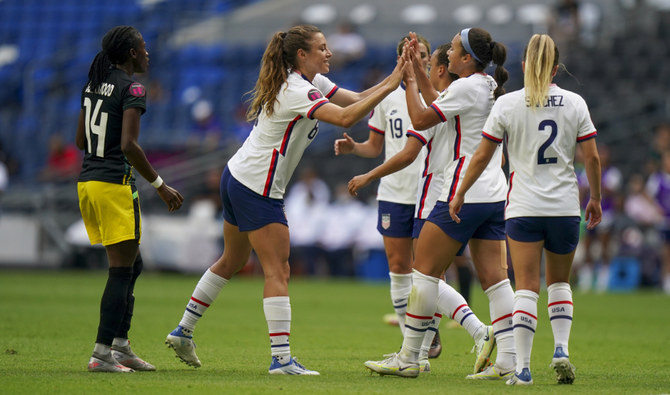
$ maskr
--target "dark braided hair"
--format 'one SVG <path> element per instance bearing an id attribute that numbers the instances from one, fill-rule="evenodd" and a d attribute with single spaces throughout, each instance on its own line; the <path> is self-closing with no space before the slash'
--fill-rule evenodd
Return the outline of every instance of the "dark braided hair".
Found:
<path id="1" fill-rule="evenodd" d="M 506 48 L 504 44 L 493 41 L 490 33 L 483 29 L 479 28 L 472 28 L 468 33 L 468 41 L 473 51 L 482 62 L 476 60 L 476 71 L 483 72 L 491 61 L 496 65 L 493 76 L 498 86 L 494 91 L 494 95 L 496 99 L 505 93 L 503 85 L 509 78 L 509 73 L 503 66 L 506 60 Z"/>
<path id="2" fill-rule="evenodd" d="M 108 31 L 102 39 L 102 49 L 95 57 L 90 67 L 88 75 L 88 85 L 92 91 L 96 91 L 109 74 L 111 66 L 115 64 L 122 64 L 126 62 L 129 56 L 130 49 L 136 48 L 140 45 L 141 35 L 137 29 L 131 26 L 117 26 Z"/>

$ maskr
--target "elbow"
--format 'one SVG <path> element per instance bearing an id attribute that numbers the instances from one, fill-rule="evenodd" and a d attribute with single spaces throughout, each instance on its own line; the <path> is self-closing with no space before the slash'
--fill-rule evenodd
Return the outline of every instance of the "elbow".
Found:
<path id="1" fill-rule="evenodd" d="M 417 130 L 425 130 L 429 128 L 434 125 L 429 125 L 428 122 L 427 122 L 422 119 L 411 119 L 412 123 L 412 126 Z"/>
<path id="2" fill-rule="evenodd" d="M 349 116 L 345 116 L 341 118 L 340 125 L 337 125 L 347 129 L 353 127 L 357 121 L 357 120 Z"/>

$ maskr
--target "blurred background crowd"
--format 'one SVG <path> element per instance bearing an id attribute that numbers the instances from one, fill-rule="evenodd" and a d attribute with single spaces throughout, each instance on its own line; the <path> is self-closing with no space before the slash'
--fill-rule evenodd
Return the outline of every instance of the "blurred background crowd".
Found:
<path id="1" fill-rule="evenodd" d="M 78 0 L 0 0 L 0 255 L 0 266 L 51 267 L 104 267 L 104 250 L 89 246 L 79 215 L 75 183 L 83 157 L 73 144 L 82 88 L 104 32 L 118 24 L 137 26 L 145 38 L 151 59 L 149 73 L 135 76 L 148 88 L 148 110 L 142 118 L 140 141 L 154 167 L 187 198 L 179 214 L 169 216 L 149 184 L 138 179 L 143 213 L 142 252 L 148 267 L 201 273 L 221 252 L 221 221 L 218 188 L 221 170 L 252 129 L 245 119 L 245 93 L 253 88 L 263 51 L 271 34 L 299 23 L 313 23 L 322 29 L 334 54 L 328 77 L 341 87 L 359 91 L 374 84 L 395 66 L 397 41 L 410 30 L 426 36 L 434 47 L 449 41 L 463 27 L 481 26 L 508 46 L 509 91 L 522 88 L 521 55 L 530 34 L 549 32 L 559 47 L 564 68 L 554 82 L 585 97 L 596 125 L 603 170 L 604 220 L 595 232 L 584 232 L 575 264 L 581 289 L 606 290 L 663 287 L 660 264 L 670 253 L 664 238 L 670 229 L 670 202 L 663 192 L 670 179 L 670 0 L 501 0 L 494 5 L 485 0 L 458 1 L 342 0 L 320 3 L 308 0 L 119 0 L 108 2 Z M 295 274 L 371 278 L 388 278 L 381 238 L 376 230 L 375 184 L 353 198 L 346 193 L 346 181 L 378 164 L 381 159 L 335 158 L 331 146 L 345 130 L 324 123 L 296 172 L 285 201 L 292 236 L 292 269 Z M 347 132 L 359 141 L 368 137 L 367 123 L 362 121 Z M 256 274 L 259 269 L 252 259 L 245 270 Z M 587 197 L 589 185 L 581 185 Z"/>

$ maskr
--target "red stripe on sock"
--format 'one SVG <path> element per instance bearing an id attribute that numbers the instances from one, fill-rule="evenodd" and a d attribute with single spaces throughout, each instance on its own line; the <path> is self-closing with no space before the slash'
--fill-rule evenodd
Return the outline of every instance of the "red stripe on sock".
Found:
<path id="1" fill-rule="evenodd" d="M 432 315 L 430 316 L 419 316 L 408 313 L 406 313 L 406 316 L 416 319 L 426 320 L 430 320 L 434 317 Z"/>
<path id="2" fill-rule="evenodd" d="M 464 307 L 468 307 L 468 305 L 466 304 L 462 304 L 464 305 L 461 305 L 455 309 L 453 314 L 451 318 L 453 320 L 456 314 L 460 309 Z"/>
<path id="3" fill-rule="evenodd" d="M 189 298 L 197 303 L 202 305 L 206 307 L 209 307 L 210 305 L 193 297 Z"/>
<path id="4" fill-rule="evenodd" d="M 440 318 L 444 317 L 443 316 L 443 315 L 439 313 L 435 313 L 435 315 L 433 316 Z"/>
<path id="5" fill-rule="evenodd" d="M 525 314 L 537 320 L 537 317 L 535 315 L 531 314 L 528 312 L 521 310 L 518 310 L 514 311 L 513 315 L 516 315 L 518 313 Z"/>
<path id="6" fill-rule="evenodd" d="M 270 333 L 269 335 L 270 337 L 277 336 L 281 336 L 283 335 L 288 336 L 291 334 L 288 332 L 281 332 L 277 333 Z"/>
<path id="7" fill-rule="evenodd" d="M 561 304 L 568 304 L 573 305 L 573 303 L 574 302 L 565 300 L 566 301 L 559 301 L 548 304 L 548 307 L 550 307 L 554 305 Z"/>
<path id="8" fill-rule="evenodd" d="M 508 315 L 501 316 L 501 317 L 497 319 L 492 322 L 492 325 L 506 318 L 511 317 L 514 315 L 512 314 L 506 314 Z"/>

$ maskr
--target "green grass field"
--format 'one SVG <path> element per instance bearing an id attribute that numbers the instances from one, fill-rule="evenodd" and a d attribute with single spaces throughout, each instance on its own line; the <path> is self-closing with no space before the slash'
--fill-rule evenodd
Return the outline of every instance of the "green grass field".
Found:
<path id="1" fill-rule="evenodd" d="M 463 379 L 471 370 L 474 357 L 469 352 L 473 343 L 464 329 L 447 329 L 445 318 L 441 325 L 443 354 L 431 362 L 433 372 L 415 379 L 370 375 L 363 366 L 363 362 L 397 350 L 402 342 L 398 328 L 384 325 L 382 315 L 391 311 L 387 283 L 294 279 L 290 287 L 293 317 L 291 343 L 292 354 L 308 367 L 322 372 L 318 377 L 271 376 L 266 373 L 270 362 L 267 329 L 262 309 L 262 279 L 237 277 L 223 291 L 198 325 L 195 336 L 203 368 L 195 369 L 180 363 L 163 343 L 166 334 L 176 326 L 199 276 L 146 273 L 139 279 L 135 294 L 137 299 L 131 337 L 134 351 L 157 366 L 158 371 L 124 375 L 87 373 L 86 366 L 95 340 L 100 297 L 106 280 L 106 272 L 14 271 L 2 270 L 0 276 L 0 394 L 72 394 L 95 393 L 125 394 L 318 393 L 336 394 L 455 393 L 589 393 L 661 394 L 670 392 L 670 298 L 658 292 L 596 295 L 575 293 L 575 314 L 570 347 L 571 361 L 577 366 L 577 380 L 570 386 L 555 384 L 553 371 L 548 367 L 553 349 L 553 342 L 546 311 L 546 291 L 541 295 L 538 307 L 539 321 L 532 358 L 533 387 L 509 388 L 502 382 L 474 382 Z M 487 299 L 478 288 L 470 305 L 483 321 L 489 322 Z"/>

